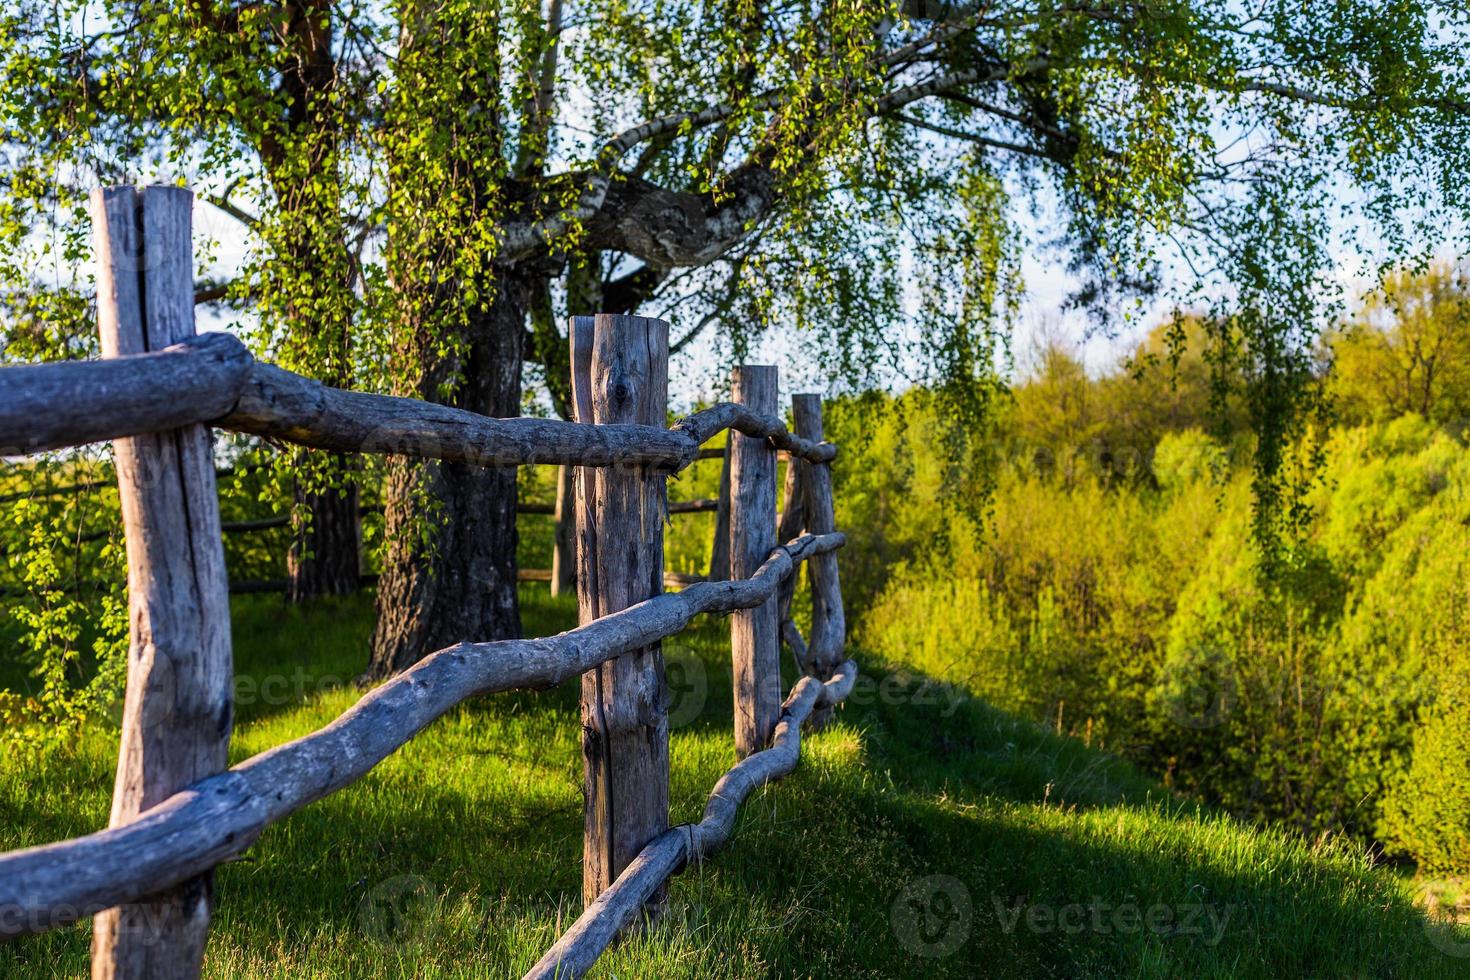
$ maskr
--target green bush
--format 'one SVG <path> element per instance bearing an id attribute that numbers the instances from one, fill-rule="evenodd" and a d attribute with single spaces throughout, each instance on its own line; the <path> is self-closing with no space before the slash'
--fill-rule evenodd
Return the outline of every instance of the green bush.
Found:
<path id="1" fill-rule="evenodd" d="M 856 632 L 861 642 L 974 691 L 979 696 L 1125 754 L 1178 788 L 1250 817 L 1288 824 L 1308 833 L 1347 833 L 1438 870 L 1470 871 L 1464 828 L 1470 826 L 1470 657 L 1465 645 L 1470 573 L 1470 457 L 1460 439 L 1413 416 L 1335 432 L 1326 440 L 1321 479 L 1308 497 L 1311 519 L 1281 568 L 1267 579 L 1250 545 L 1250 477 L 1197 429 L 1167 434 L 1156 445 L 1147 477 L 1122 481 L 1103 467 L 1047 471 L 1025 453 L 993 472 L 994 492 L 983 524 L 943 490 L 942 451 L 924 436 L 938 422 L 928 401 L 907 396 L 893 413 L 866 416 L 870 439 L 839 462 L 839 521 L 854 540 L 849 552 L 884 555 L 885 567 L 858 580 Z"/>
<path id="2" fill-rule="evenodd" d="M 1470 868 L 1470 678 L 1458 672 L 1443 678 L 1433 704 L 1422 713 L 1421 723 L 1414 733 L 1408 769 L 1389 789 L 1383 806 L 1382 829 L 1392 851 L 1411 856 L 1428 872 L 1455 873 Z"/>

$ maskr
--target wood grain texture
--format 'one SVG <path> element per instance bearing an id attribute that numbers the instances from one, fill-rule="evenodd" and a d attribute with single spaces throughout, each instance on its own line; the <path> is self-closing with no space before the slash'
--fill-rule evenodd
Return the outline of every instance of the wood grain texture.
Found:
<path id="1" fill-rule="evenodd" d="M 252 357 L 238 339 L 225 333 L 208 333 L 183 344 L 170 345 L 154 352 L 112 357 L 102 361 L 68 362 L 0 368 L 0 455 L 37 453 L 66 447 L 176 428 L 217 418 L 235 405 L 252 367 Z"/>
<path id="2" fill-rule="evenodd" d="M 728 441 L 721 453 L 722 465 L 717 494 L 716 519 L 708 575 L 708 580 L 717 581 L 730 579 L 730 445 Z"/>
<path id="3" fill-rule="evenodd" d="M 553 597 L 572 593 L 575 587 L 575 505 L 574 468 L 562 463 L 557 470 L 556 495 L 554 507 L 554 529 L 550 592 Z M 524 504 L 518 504 L 518 512 L 523 512 Z"/>
<path id="4" fill-rule="evenodd" d="M 812 630 L 808 660 L 815 677 L 825 680 L 844 658 L 846 627 L 837 560 L 833 557 L 813 562 L 807 570 L 812 589 Z M 814 463 L 803 460 L 798 462 L 806 499 L 806 516 L 805 529 L 814 534 L 825 534 L 835 530 L 835 516 L 830 464 L 824 462 Z M 803 438 L 820 443 L 823 438 L 822 398 L 814 394 L 800 394 L 793 397 L 794 427 Z"/>
<path id="5" fill-rule="evenodd" d="M 653 644 L 605 663 L 583 677 L 581 702 L 585 791 L 583 899 L 590 904 L 668 823 L 668 733 L 664 665 L 660 646 Z M 578 584 L 579 619 L 584 625 L 661 593 L 663 586 L 663 528 L 667 513 L 666 475 L 647 465 L 628 464 L 584 470 L 577 515 L 586 526 L 578 528 L 579 566 L 592 572 L 586 585 Z M 591 339 L 574 341 L 573 371 L 588 373 L 573 383 L 575 418 L 588 427 L 624 424 L 657 425 L 667 414 L 668 323 L 641 317 L 599 314 L 591 322 Z M 585 335 L 589 325 L 586 318 L 576 318 L 571 329 Z"/>
<path id="6" fill-rule="evenodd" d="M 843 546 L 843 535 L 805 536 L 776 549 L 750 580 L 697 584 L 677 593 L 665 593 L 585 626 L 549 638 L 458 644 L 438 652 L 369 693 L 327 727 L 268 751 L 172 795 L 129 824 L 74 839 L 0 855 L 0 941 L 53 928 L 176 885 L 246 850 L 266 826 L 357 781 L 435 720 L 469 698 L 506 690 L 550 688 L 623 653 L 644 648 L 686 628 L 695 615 L 755 606 L 769 599 L 798 563 Z"/>
<path id="7" fill-rule="evenodd" d="M 829 462 L 836 457 L 837 449 L 831 444 L 815 442 L 793 435 L 776 415 L 774 407 L 770 413 L 758 412 L 738 402 L 722 403 L 692 414 L 674 425 L 672 430 L 686 433 L 698 444 L 702 445 L 720 431 L 731 429 L 752 437 L 767 439 L 777 449 L 813 462 Z"/>
<path id="8" fill-rule="evenodd" d="M 215 423 L 220 427 L 331 451 L 399 454 L 498 467 L 537 464 L 568 464 L 580 466 L 653 466 L 675 472 L 698 460 L 702 443 L 730 427 L 807 458 L 826 461 L 836 457 L 835 446 L 809 443 L 792 436 L 777 417 L 755 413 L 739 405 L 723 404 L 697 413 L 665 429 L 662 416 L 654 424 L 614 423 L 589 426 L 555 419 L 486 417 L 469 411 L 406 398 L 337 389 L 258 361 L 253 365 L 235 407 Z"/>
<path id="9" fill-rule="evenodd" d="M 755 789 L 792 772 L 800 760 L 801 725 L 814 709 L 839 704 L 851 691 L 857 675 L 857 664 L 848 661 L 825 685 L 808 676 L 800 679 L 787 698 L 769 748 L 746 757 L 716 782 L 699 823 L 671 828 L 648 845 L 629 866 L 616 883 L 591 904 L 557 943 L 525 974 L 523 980 L 570 980 L 584 976 L 617 936 L 638 921 L 647 896 L 663 888 L 670 876 L 716 852 L 731 836 L 739 807 Z"/>
<path id="10" fill-rule="evenodd" d="M 802 534 L 806 521 L 806 498 L 803 477 L 806 470 L 788 457 L 786 463 L 782 495 L 782 509 L 777 525 L 777 540 L 790 540 Z M 781 639 L 791 651 L 798 673 L 806 673 L 807 648 L 798 628 L 791 616 L 791 608 L 800 575 L 793 575 L 782 582 L 776 598 L 777 614 Z"/>
<path id="11" fill-rule="evenodd" d="M 225 769 L 232 724 L 232 663 L 227 580 L 215 481 L 212 434 L 207 426 L 194 425 L 116 440 L 115 458 L 127 550 L 130 626 L 127 687 L 110 824 L 123 827 L 183 788 Z M 104 355 L 115 357 L 160 350 L 194 336 L 191 222 L 192 194 L 177 187 L 112 188 L 93 195 L 93 217 L 99 260 L 99 327 Z M 198 977 L 212 912 L 212 878 L 205 868 L 201 874 L 138 903 L 112 908 L 97 916 L 93 927 L 93 980 Z"/>
<path id="12" fill-rule="evenodd" d="M 735 746 L 738 754 L 744 756 L 764 749 L 777 723 L 780 700 L 779 625 L 775 598 L 770 603 L 733 614 L 731 622 Z M 775 544 L 776 520 L 776 452 L 769 440 L 736 432 L 731 436 L 730 465 L 730 574 L 735 579 L 751 575 Z M 735 369 L 734 394 L 736 402 L 758 415 L 775 416 L 778 399 L 778 375 L 775 366 L 742 365 Z"/>

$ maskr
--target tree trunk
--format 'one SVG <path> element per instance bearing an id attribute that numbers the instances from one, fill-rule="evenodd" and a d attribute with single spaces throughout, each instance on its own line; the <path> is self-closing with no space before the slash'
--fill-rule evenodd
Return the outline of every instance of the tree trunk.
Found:
<path id="1" fill-rule="evenodd" d="M 294 487 L 293 518 L 296 522 L 288 558 L 288 602 L 297 602 L 323 595 L 346 595 L 355 591 L 359 585 L 361 544 L 358 486 L 349 457 L 333 453 L 329 463 L 335 483 L 341 483 L 322 492 L 308 491 L 299 481 Z"/>
<path id="2" fill-rule="evenodd" d="M 284 135 L 272 123 L 257 131 L 255 140 L 280 206 L 259 226 L 275 254 L 274 273 L 266 295 L 267 307 L 283 318 L 287 331 L 275 355 L 280 364 L 339 388 L 352 384 L 350 333 L 353 307 L 354 275 L 342 213 L 340 121 L 331 96 L 339 77 L 335 58 L 333 8 L 326 0 L 304 0 L 291 6 L 283 26 L 287 67 L 280 75 L 280 93 L 285 96 Z M 294 481 L 292 507 L 293 539 L 287 555 L 288 601 L 295 603 L 325 595 L 345 595 L 357 589 L 360 572 L 360 529 L 357 491 L 351 458 L 340 454 L 314 459 L 301 452 L 286 458 L 302 478 Z"/>
<path id="3" fill-rule="evenodd" d="M 516 589 L 516 512 L 517 470 L 432 461 L 394 461 L 386 485 L 385 533 L 388 544 L 377 600 L 378 621 L 373 638 L 372 658 L 363 681 L 377 681 L 410 667 L 428 653 L 461 640 L 486 641 L 519 637 L 520 621 Z M 487 308 L 469 314 L 462 369 L 449 397 L 442 396 L 441 383 L 456 365 L 426 363 L 417 397 L 496 417 L 520 415 L 523 342 L 529 292 L 528 276 L 512 267 L 499 267 L 492 286 L 494 297 Z"/>

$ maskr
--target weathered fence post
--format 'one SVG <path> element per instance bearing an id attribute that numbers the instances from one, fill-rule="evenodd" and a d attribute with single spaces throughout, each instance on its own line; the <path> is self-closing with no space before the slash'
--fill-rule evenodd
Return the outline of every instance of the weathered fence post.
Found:
<path id="1" fill-rule="evenodd" d="M 834 554 L 815 557 L 808 565 L 807 571 L 812 593 L 812 625 L 807 661 L 809 673 L 821 680 L 828 679 L 842 662 L 845 648 L 845 614 L 842 601 L 837 561 Z M 799 476 L 806 498 L 806 529 L 812 534 L 824 534 L 836 530 L 830 464 L 792 461 L 802 469 Z M 793 417 L 795 434 L 809 440 L 820 443 L 824 438 L 821 395 L 799 394 L 793 397 Z M 818 728 L 830 718 L 831 708 L 820 708 L 812 714 L 812 725 Z"/>
<path id="2" fill-rule="evenodd" d="M 806 493 L 803 479 L 805 471 L 798 458 L 788 456 L 782 494 L 782 506 L 777 528 L 776 541 L 783 544 L 798 537 L 806 527 Z M 792 574 L 782 581 L 777 591 L 777 618 L 781 638 L 791 649 L 799 673 L 805 673 L 807 652 L 805 643 L 791 616 L 791 607 L 802 569 L 794 569 Z"/>
<path id="3" fill-rule="evenodd" d="M 722 465 L 717 494 L 717 504 L 714 534 L 707 580 L 712 581 L 724 581 L 730 579 L 730 475 L 731 443 L 728 436 L 722 459 Z"/>
<path id="4" fill-rule="evenodd" d="M 574 467 L 560 464 L 557 468 L 557 486 L 554 510 L 554 543 L 551 570 L 550 594 L 555 597 L 572 591 L 575 583 L 575 530 L 573 514 L 575 508 L 574 495 Z"/>
<path id="5" fill-rule="evenodd" d="M 611 661 L 583 675 L 581 700 L 585 783 L 584 900 L 590 905 L 654 837 L 667 829 L 669 765 L 665 678 L 661 647 L 657 644 Z M 586 624 L 663 592 L 663 527 L 666 515 L 666 477 L 645 467 L 624 465 L 579 469 L 576 481 L 577 586 L 580 622 Z M 578 423 L 666 425 L 668 325 L 663 321 L 639 317 L 601 314 L 595 317 L 573 317 L 571 328 L 574 415 Z M 665 894 L 661 888 L 646 905 L 650 914 L 657 914 Z"/>
<path id="6" fill-rule="evenodd" d="M 130 622 L 128 673 L 111 826 L 126 824 L 179 789 L 226 768 L 232 721 L 232 663 L 227 582 L 216 492 L 211 433 L 207 425 L 193 426 L 115 441 L 115 457 L 127 549 Z M 180 187 L 120 187 L 94 192 L 92 204 L 98 263 L 98 318 L 103 354 L 110 357 L 158 350 L 195 335 L 191 230 L 192 193 Z M 212 909 L 212 874 L 207 873 L 142 903 L 106 910 L 94 919 L 93 980 L 193 978 L 200 973 Z"/>
<path id="7" fill-rule="evenodd" d="M 731 618 L 736 749 L 742 757 L 767 747 L 779 716 L 781 698 L 777 599 L 773 597 L 756 608 L 736 611 Z M 751 577 L 776 546 L 776 451 L 767 440 L 731 431 L 730 578 L 738 579 Z M 778 410 L 778 374 L 775 366 L 737 366 L 734 379 L 734 400 L 757 413 L 776 417 Z"/>

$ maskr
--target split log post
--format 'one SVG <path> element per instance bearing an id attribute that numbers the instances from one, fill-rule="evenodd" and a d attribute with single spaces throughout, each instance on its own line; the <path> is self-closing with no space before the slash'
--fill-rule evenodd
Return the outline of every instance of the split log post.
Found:
<path id="1" fill-rule="evenodd" d="M 807 658 L 808 671 L 819 680 L 827 680 L 844 660 L 846 627 L 836 556 L 826 556 L 812 562 L 806 571 L 812 592 L 812 625 Z M 836 530 L 830 464 L 794 461 L 801 469 L 800 479 L 806 495 L 806 528 L 812 534 L 825 534 Z M 822 398 L 816 394 L 798 394 L 793 397 L 793 422 L 796 435 L 818 441 L 823 440 Z M 831 710 L 829 706 L 813 713 L 811 724 L 819 728 L 830 718 Z"/>
<path id="2" fill-rule="evenodd" d="M 619 657 L 583 675 L 581 700 L 585 792 L 583 900 L 590 905 L 644 848 L 668 827 L 669 748 L 664 665 L 659 643 Z M 577 482 L 577 521 L 579 621 L 585 625 L 663 592 L 663 527 L 666 516 L 666 477 L 645 464 L 581 469 Z M 574 317 L 571 326 L 574 413 L 577 421 L 602 425 L 614 423 L 664 424 L 667 410 L 668 323 L 635 316 L 598 314 L 595 318 Z M 650 897 L 645 911 L 656 917 L 664 901 L 662 888 Z"/>
<path id="3" fill-rule="evenodd" d="M 806 494 L 803 478 L 805 471 L 797 459 L 787 457 L 782 499 L 782 508 L 777 528 L 777 541 L 792 540 L 801 534 L 806 525 Z M 799 569 L 781 583 L 777 595 L 777 617 L 781 639 L 791 649 L 798 675 L 806 672 L 807 647 L 791 615 L 791 608 L 800 575 Z"/>
<path id="4" fill-rule="evenodd" d="M 730 579 L 730 464 L 731 441 L 728 436 L 722 454 L 723 460 L 717 495 L 717 504 L 715 525 L 709 570 L 707 580 L 712 581 L 724 581 Z"/>
<path id="5" fill-rule="evenodd" d="M 197 424 L 116 441 L 115 454 L 128 561 L 130 636 L 127 688 L 110 825 L 120 827 L 186 786 L 225 770 L 232 723 L 232 665 L 228 592 L 209 427 Z M 192 194 L 180 187 L 118 187 L 94 192 L 92 207 L 98 259 L 98 319 L 103 353 L 107 358 L 159 350 L 194 336 L 191 224 Z M 92 974 L 94 980 L 178 980 L 199 977 L 212 911 L 212 872 L 207 872 L 146 900 L 104 911 L 94 921 Z"/>
<path id="6" fill-rule="evenodd" d="M 554 514 L 554 542 L 551 569 L 550 592 L 553 597 L 572 592 L 575 584 L 575 565 L 574 490 L 573 467 L 564 464 L 557 467 L 557 487 Z"/>
<path id="7" fill-rule="evenodd" d="M 735 744 L 741 758 L 766 748 L 778 720 L 781 697 L 777 601 L 773 599 L 753 609 L 737 611 L 731 620 Z M 733 432 L 730 438 L 730 575 L 737 580 L 752 575 L 775 544 L 776 520 L 776 450 L 767 440 Z M 734 401 L 755 413 L 776 416 L 778 409 L 778 374 L 775 366 L 742 365 L 736 368 L 734 379 Z"/>
<path id="8" fill-rule="evenodd" d="M 355 705 L 325 727 L 262 753 L 176 793 L 133 823 L 66 841 L 0 854 L 0 911 L 0 942 L 60 927 L 111 906 L 133 902 L 183 882 L 247 850 L 266 827 L 354 783 L 466 699 L 514 689 L 548 690 L 615 657 L 686 630 L 695 616 L 753 607 L 770 598 L 798 564 L 846 544 L 841 533 L 817 538 L 808 535 L 776 548 L 755 577 L 742 582 L 702 583 L 648 601 L 552 638 L 456 644 L 435 653 L 363 696 Z"/>

